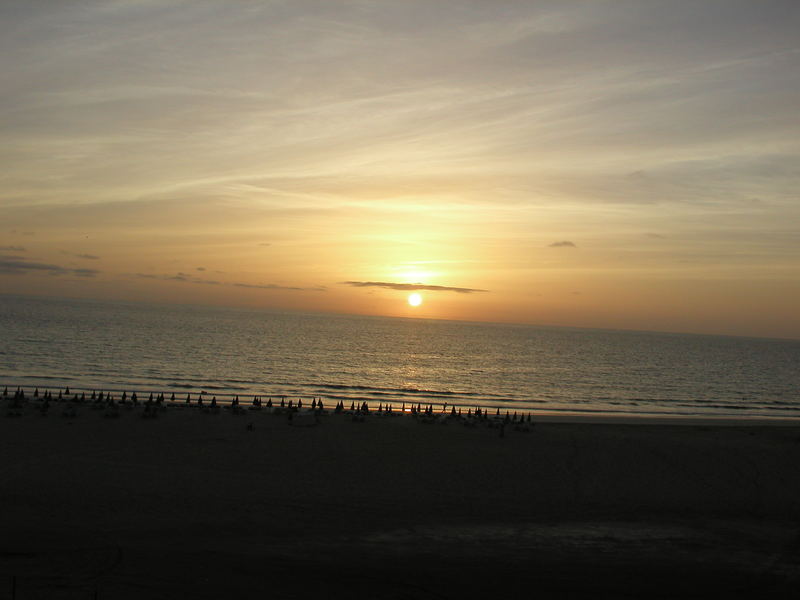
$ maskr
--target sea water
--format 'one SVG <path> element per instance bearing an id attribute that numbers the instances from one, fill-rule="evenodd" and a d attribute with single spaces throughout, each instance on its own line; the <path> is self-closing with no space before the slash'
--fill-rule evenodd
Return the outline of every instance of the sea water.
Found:
<path id="1" fill-rule="evenodd" d="M 0 389 L 70 388 L 77 390 L 161 392 L 179 399 L 205 392 L 225 401 L 234 397 L 322 398 L 331 408 L 336 402 L 428 406 L 581 413 L 800 418 L 800 341 L 481 323 L 205 307 L 55 299 L 0 295 Z"/>

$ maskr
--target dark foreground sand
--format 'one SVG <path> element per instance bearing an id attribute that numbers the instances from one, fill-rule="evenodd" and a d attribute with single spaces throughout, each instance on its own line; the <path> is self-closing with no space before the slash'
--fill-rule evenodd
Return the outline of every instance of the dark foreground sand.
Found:
<path id="1" fill-rule="evenodd" d="M 420 424 L 409 417 L 382 418 L 372 415 L 360 424 L 343 415 L 328 415 L 315 427 L 290 427 L 285 417 L 262 413 L 212 415 L 172 407 L 155 419 L 141 419 L 139 411 L 123 411 L 120 419 L 104 419 L 101 412 L 82 408 L 75 419 L 32 414 L 0 419 L 0 598 L 153 598 L 759 598 L 800 598 L 800 427 L 539 422 L 531 433 L 449 424 Z"/>

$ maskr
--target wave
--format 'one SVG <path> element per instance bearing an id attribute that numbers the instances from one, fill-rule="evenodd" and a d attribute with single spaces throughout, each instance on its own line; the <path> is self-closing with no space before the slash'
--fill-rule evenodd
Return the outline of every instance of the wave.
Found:
<path id="1" fill-rule="evenodd" d="M 77 381 L 80 379 L 75 377 L 69 376 L 60 376 L 38 375 L 20 375 L 15 377 L 15 379 L 26 379 L 49 380 L 55 380 L 62 381 L 60 380 L 71 381 Z"/>
<path id="2" fill-rule="evenodd" d="M 199 385 L 184 383 L 174 383 L 165 384 L 167 388 L 186 389 L 186 390 L 199 389 L 228 390 L 245 391 L 249 391 L 250 388 L 238 386 L 231 386 L 209 385 L 207 384 Z"/>
<path id="3" fill-rule="evenodd" d="M 414 392 L 415 393 L 400 392 L 376 391 L 367 388 L 353 391 L 355 393 L 368 393 L 371 397 L 384 398 L 394 398 L 398 397 L 411 399 L 418 398 L 433 398 L 444 399 L 467 398 L 473 399 L 483 397 L 485 397 L 477 394 L 463 395 Z M 333 397 L 336 395 L 324 390 L 317 389 L 314 392 L 329 397 Z M 342 391 L 347 393 L 347 390 Z"/>
<path id="4" fill-rule="evenodd" d="M 310 383 L 288 384 L 320 389 L 345 390 L 363 391 L 375 394 L 395 394 L 416 395 L 450 397 L 472 397 L 481 398 L 486 397 L 501 398 L 505 398 L 506 395 L 489 392 L 475 392 L 465 391 L 443 390 L 409 387 L 379 387 L 375 386 L 323 383 L 318 382 L 316 383 Z"/>

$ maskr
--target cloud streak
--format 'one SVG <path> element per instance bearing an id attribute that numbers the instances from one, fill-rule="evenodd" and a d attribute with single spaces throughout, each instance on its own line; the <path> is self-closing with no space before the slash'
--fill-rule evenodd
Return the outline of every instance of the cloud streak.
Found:
<path id="1" fill-rule="evenodd" d="M 63 275 L 74 275 L 82 277 L 95 277 L 100 271 L 93 269 L 77 268 L 79 269 L 67 268 L 60 265 L 30 261 L 23 257 L 15 256 L 0 256 L 0 273 L 14 275 L 24 275 L 30 273 L 45 273 L 58 276 Z"/>
<path id="2" fill-rule="evenodd" d="M 275 290 L 309 291 L 326 291 L 325 287 L 304 287 L 286 286 L 275 284 L 259 284 L 237 283 L 233 283 L 234 286 L 244 288 Z"/>
<path id="3" fill-rule="evenodd" d="M 136 277 L 141 278 L 168 281 L 173 281 L 191 283 L 209 285 L 220 285 L 221 282 L 213 280 L 207 280 L 198 278 L 182 272 L 179 272 L 174 275 L 158 274 L 149 274 L 137 273 Z"/>
<path id="4" fill-rule="evenodd" d="M 96 255 L 85 253 L 76 253 L 63 250 L 60 252 L 65 255 L 87 260 L 98 260 L 102 257 Z"/>
<path id="5" fill-rule="evenodd" d="M 216 285 L 229 286 L 243 288 L 270 290 L 303 291 L 326 291 L 325 287 L 310 287 L 288 286 L 276 284 L 253 284 L 241 282 L 224 282 L 216 280 L 210 280 L 199 278 L 187 273 L 179 272 L 174 275 L 136 273 L 134 277 L 146 279 L 187 283 L 202 285 Z"/>
<path id="6" fill-rule="evenodd" d="M 489 290 L 482 289 L 447 286 L 429 285 L 418 283 L 373 282 L 369 281 L 346 281 L 341 284 L 356 287 L 375 287 L 403 291 L 422 291 L 445 292 L 454 292 L 462 294 L 466 294 L 480 292 L 488 292 Z"/>

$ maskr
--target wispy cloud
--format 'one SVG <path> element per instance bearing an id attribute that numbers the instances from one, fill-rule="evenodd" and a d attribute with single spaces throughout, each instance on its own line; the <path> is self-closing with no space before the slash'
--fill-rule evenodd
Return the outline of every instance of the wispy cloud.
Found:
<path id="1" fill-rule="evenodd" d="M 25 252 L 27 248 L 20 246 L 0 246 L 0 251 L 21 252 Z"/>
<path id="2" fill-rule="evenodd" d="M 161 274 L 150 274 L 138 273 L 134 275 L 139 278 L 152 279 L 166 281 L 172 281 L 210 285 L 220 285 L 223 283 L 221 282 L 213 280 L 208 280 L 195 277 L 192 275 L 181 272 L 179 272 L 173 275 Z"/>
<path id="3" fill-rule="evenodd" d="M 574 242 L 566 240 L 562 240 L 564 241 L 557 241 L 550 244 L 549 243 L 549 247 L 576 247 L 576 244 Z"/>
<path id="4" fill-rule="evenodd" d="M 259 284 L 237 283 L 233 283 L 234 286 L 244 288 L 275 290 L 311 291 L 326 291 L 326 288 L 321 286 L 315 287 L 303 287 L 287 286 L 275 284 Z"/>
<path id="5" fill-rule="evenodd" d="M 67 268 L 60 265 L 30 261 L 23 257 L 15 256 L 0 256 L 0 273 L 15 275 L 23 275 L 29 273 L 46 273 L 52 275 L 76 275 L 82 277 L 93 277 L 101 271 L 93 269 L 79 269 Z"/>
<path id="6" fill-rule="evenodd" d="M 440 292 L 453 292 L 465 294 L 477 292 L 487 292 L 490 290 L 470 288 L 447 286 L 429 285 L 418 283 L 371 282 L 355 281 L 340 282 L 344 285 L 349 285 L 355 287 L 374 287 L 404 291 L 416 291 L 418 290 Z"/>
<path id="7" fill-rule="evenodd" d="M 205 285 L 220 285 L 244 288 L 271 290 L 308 291 L 327 291 L 323 286 L 314 287 L 309 287 L 289 286 L 277 284 L 253 284 L 241 282 L 226 282 L 214 280 L 203 279 L 183 272 L 179 272 L 173 275 L 163 274 L 156 274 L 136 273 L 135 276 L 139 278 L 178 282 Z M 199 267 L 198 270 L 206 270 Z"/>
<path id="8" fill-rule="evenodd" d="M 98 260 L 102 257 L 96 255 L 85 253 L 76 253 L 64 250 L 61 250 L 61 254 L 69 256 L 83 259 L 88 260 Z"/>

